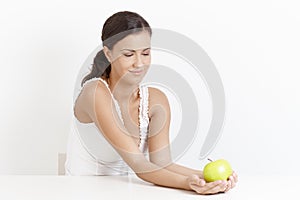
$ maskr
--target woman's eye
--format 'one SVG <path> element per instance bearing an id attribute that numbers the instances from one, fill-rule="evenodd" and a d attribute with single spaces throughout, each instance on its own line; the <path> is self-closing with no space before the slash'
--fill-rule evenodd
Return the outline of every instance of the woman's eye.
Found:
<path id="1" fill-rule="evenodd" d="M 147 53 L 142 54 L 145 56 L 149 56 L 151 54 Z"/>
<path id="2" fill-rule="evenodd" d="M 133 56 L 133 54 L 124 54 L 124 56 L 129 57 Z"/>

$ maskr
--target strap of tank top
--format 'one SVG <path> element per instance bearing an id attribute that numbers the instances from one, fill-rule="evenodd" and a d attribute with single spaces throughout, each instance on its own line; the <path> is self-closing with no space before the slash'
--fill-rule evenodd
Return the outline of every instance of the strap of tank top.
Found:
<path id="1" fill-rule="evenodd" d="M 106 81 L 105 82 L 102 78 L 98 79 L 103 82 L 105 84 L 109 91 L 114 102 L 115 107 L 119 117 L 123 125 L 124 125 L 124 121 L 122 117 L 121 110 L 118 102 L 114 97 L 109 87 L 109 86 Z"/>

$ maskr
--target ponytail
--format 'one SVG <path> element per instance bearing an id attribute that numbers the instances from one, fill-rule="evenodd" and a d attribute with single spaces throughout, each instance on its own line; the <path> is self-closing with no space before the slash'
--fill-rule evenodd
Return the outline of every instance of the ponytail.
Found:
<path id="1" fill-rule="evenodd" d="M 88 80 L 92 78 L 98 77 L 96 78 L 102 77 L 109 78 L 109 76 L 111 69 L 111 65 L 109 61 L 107 59 L 102 48 L 102 50 L 97 53 L 94 59 L 93 66 L 92 64 L 92 69 L 90 73 L 84 77 L 81 83 L 81 86 Z"/>

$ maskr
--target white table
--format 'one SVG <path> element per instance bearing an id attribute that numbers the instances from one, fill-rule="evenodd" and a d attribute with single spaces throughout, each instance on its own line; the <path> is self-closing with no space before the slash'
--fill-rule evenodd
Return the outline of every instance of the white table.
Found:
<path id="1" fill-rule="evenodd" d="M 140 200 L 178 199 L 183 200 L 187 199 L 216 200 L 252 200 L 260 199 L 264 200 L 271 199 L 300 199 L 300 186 L 299 177 L 280 177 L 270 176 L 272 177 L 262 176 L 253 177 L 247 176 L 239 176 L 239 181 L 237 187 L 227 193 L 212 195 L 199 195 L 193 192 L 156 186 L 138 179 L 135 175 L 127 176 L 51 176 L 29 175 L 0 175 L 0 199 L 7 200 L 51 200 L 99 200 L 118 199 L 123 200 L 127 199 Z"/>

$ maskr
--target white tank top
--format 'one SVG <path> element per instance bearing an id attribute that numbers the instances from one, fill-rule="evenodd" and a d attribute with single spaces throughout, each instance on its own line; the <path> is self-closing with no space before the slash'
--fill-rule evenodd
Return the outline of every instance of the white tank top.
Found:
<path id="1" fill-rule="evenodd" d="M 81 123 L 75 116 L 73 111 L 70 133 L 69 133 L 67 149 L 67 158 L 65 164 L 66 175 L 126 175 L 132 171 L 119 155 L 115 149 L 111 145 L 104 137 L 94 123 Z M 145 155 L 147 158 L 147 152 L 148 148 L 147 141 L 149 120 L 148 113 L 148 87 L 140 85 L 139 90 L 140 101 L 139 108 L 140 141 L 139 148 Z M 92 78 L 84 83 L 82 87 L 76 92 L 75 90 L 73 109 L 77 99 L 86 83 L 93 81 L 102 81 L 109 90 L 107 83 L 101 78 Z M 122 117 L 120 108 L 118 103 L 110 92 L 118 114 L 122 122 L 124 123 Z"/>

